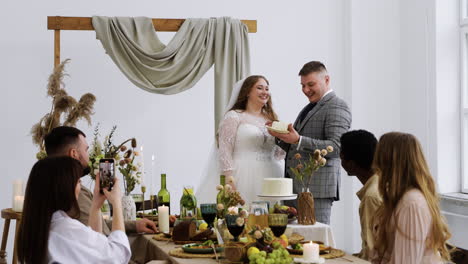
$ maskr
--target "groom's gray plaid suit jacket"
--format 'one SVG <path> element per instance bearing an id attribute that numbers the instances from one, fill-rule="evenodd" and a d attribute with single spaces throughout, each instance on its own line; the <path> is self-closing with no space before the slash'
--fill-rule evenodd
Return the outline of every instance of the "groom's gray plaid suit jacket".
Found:
<path id="1" fill-rule="evenodd" d="M 339 192 L 341 163 L 339 158 L 340 146 L 340 139 L 341 135 L 349 130 L 351 123 L 351 113 L 346 103 L 341 99 L 332 91 L 324 96 L 306 116 L 301 123 L 297 118 L 294 124 L 294 128 L 302 137 L 299 147 L 277 140 L 276 143 L 287 152 L 285 168 L 285 177 L 294 178 L 288 167 L 297 166 L 297 160 L 293 159 L 296 153 L 300 153 L 303 160 L 308 159 L 311 154 L 317 149 L 324 149 L 328 146 L 332 146 L 335 150 L 326 156 L 327 162 L 325 166 L 314 173 L 311 183 L 309 186 L 314 198 L 333 198 L 339 201 Z M 301 184 L 294 179 L 294 193 L 301 193 Z M 304 108 L 298 116 L 306 109 Z"/>

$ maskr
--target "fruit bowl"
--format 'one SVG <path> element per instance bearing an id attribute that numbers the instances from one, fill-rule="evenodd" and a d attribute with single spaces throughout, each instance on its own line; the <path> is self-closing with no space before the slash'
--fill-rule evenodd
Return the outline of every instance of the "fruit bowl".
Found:
<path id="1" fill-rule="evenodd" d="M 296 208 L 284 205 L 275 204 L 273 212 L 275 213 L 282 214 L 287 214 L 288 216 L 288 221 L 291 222 L 295 220 L 296 220 L 297 215 L 297 211 Z"/>

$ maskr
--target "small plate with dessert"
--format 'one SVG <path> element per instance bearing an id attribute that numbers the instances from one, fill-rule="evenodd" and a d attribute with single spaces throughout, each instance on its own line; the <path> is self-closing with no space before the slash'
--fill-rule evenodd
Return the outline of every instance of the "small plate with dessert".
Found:
<path id="1" fill-rule="evenodd" d="M 288 128 L 288 123 L 283 122 L 279 121 L 273 121 L 271 125 L 272 126 L 266 126 L 267 129 L 271 131 L 283 134 L 285 134 L 289 133 Z"/>

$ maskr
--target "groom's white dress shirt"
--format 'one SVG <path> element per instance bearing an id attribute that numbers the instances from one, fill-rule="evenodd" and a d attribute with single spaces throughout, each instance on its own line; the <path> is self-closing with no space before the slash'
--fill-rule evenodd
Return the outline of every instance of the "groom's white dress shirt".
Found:
<path id="1" fill-rule="evenodd" d="M 111 232 L 108 237 L 91 229 L 88 225 L 87 227 L 77 220 L 70 218 L 64 211 L 56 211 L 52 216 L 48 244 L 48 263 L 128 263 L 131 256 L 131 252 L 128 239 L 125 233 L 119 230 Z"/>

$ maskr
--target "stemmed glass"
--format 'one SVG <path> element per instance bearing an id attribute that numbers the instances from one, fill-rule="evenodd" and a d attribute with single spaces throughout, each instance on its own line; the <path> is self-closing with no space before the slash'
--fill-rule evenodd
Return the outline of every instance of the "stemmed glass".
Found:
<path id="1" fill-rule="evenodd" d="M 287 226 L 288 220 L 288 215 L 286 214 L 269 214 L 268 217 L 268 222 L 269 226 L 273 233 L 276 237 L 280 237 L 285 231 Z"/>
<path id="2" fill-rule="evenodd" d="M 216 217 L 217 213 L 217 205 L 215 204 L 200 204 L 200 208 L 202 216 L 206 223 L 208 224 L 209 228 L 211 228 L 213 227 L 213 223 Z"/>
<path id="3" fill-rule="evenodd" d="M 239 241 L 239 235 L 243 232 L 244 228 L 244 219 L 237 215 L 226 214 L 225 216 L 227 227 L 229 231 L 234 238 L 234 241 Z"/>

